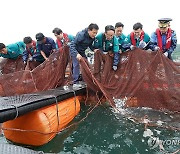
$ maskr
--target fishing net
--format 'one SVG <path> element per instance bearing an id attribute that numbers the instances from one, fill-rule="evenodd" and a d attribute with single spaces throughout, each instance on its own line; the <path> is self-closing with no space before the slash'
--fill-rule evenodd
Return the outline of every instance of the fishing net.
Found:
<path id="1" fill-rule="evenodd" d="M 87 84 L 88 88 L 92 90 L 96 94 L 101 95 L 98 99 L 103 95 L 105 96 L 108 101 L 112 106 L 116 106 L 117 104 L 122 107 L 147 107 L 163 111 L 165 110 L 174 111 L 180 111 L 180 64 L 174 62 L 168 59 L 160 52 L 155 52 L 145 51 L 140 49 L 136 49 L 133 51 L 129 51 L 121 54 L 120 61 L 117 72 L 112 69 L 113 57 L 108 54 L 104 54 L 98 50 L 94 56 L 94 66 L 92 63 L 91 65 L 84 59 L 80 60 L 82 74 L 84 80 Z"/>
<path id="2" fill-rule="evenodd" d="M 70 72 L 66 78 L 66 68 L 69 61 L 69 49 L 66 45 L 66 47 L 62 48 L 51 54 L 48 60 L 37 66 L 37 62 L 32 62 L 28 65 L 29 69 L 26 66 L 26 71 L 21 57 L 15 60 L 6 59 L 5 61 L 2 61 L 1 69 L 0 84 L 0 96 L 10 96 L 24 94 L 42 91 L 55 88 L 63 85 L 71 79 L 71 74 Z"/>
<path id="3" fill-rule="evenodd" d="M 6 74 L 13 73 L 18 71 L 22 71 L 24 68 L 24 64 L 22 58 L 22 56 L 20 56 L 16 59 L 7 59 L 5 58 L 0 61 L 1 74 Z"/>
<path id="4" fill-rule="evenodd" d="M 113 56 L 109 54 L 103 54 L 98 50 L 94 55 L 94 63 L 90 64 L 87 60 L 83 59 L 80 62 L 82 75 L 84 80 L 87 84 L 88 91 L 87 95 L 95 96 L 92 101 L 95 102 L 103 100 L 108 100 L 111 105 L 114 106 L 121 102 L 119 105 L 123 107 L 149 107 L 155 109 L 161 110 L 180 111 L 180 77 L 179 79 L 180 71 L 180 64 L 175 63 L 167 58 L 159 52 L 150 52 L 139 49 L 135 49 L 134 51 L 129 51 L 121 54 L 120 61 L 117 72 L 113 70 L 112 67 Z M 44 62 L 36 67 L 37 64 L 33 64 L 35 68 L 31 70 L 33 63 L 31 63 L 31 68 L 25 70 L 20 56 L 17 60 L 8 60 L 2 62 L 1 69 L 1 73 L 4 73 L 0 77 L 0 96 L 9 96 L 42 91 L 55 88 L 59 86 L 66 85 L 71 82 L 72 78 L 70 66 L 71 66 L 69 55 L 69 49 L 67 46 L 55 52 Z M 69 69 L 67 74 L 67 64 Z"/>

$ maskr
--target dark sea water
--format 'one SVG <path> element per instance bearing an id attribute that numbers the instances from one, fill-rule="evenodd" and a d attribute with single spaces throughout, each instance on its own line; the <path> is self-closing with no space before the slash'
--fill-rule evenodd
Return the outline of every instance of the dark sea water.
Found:
<path id="1" fill-rule="evenodd" d="M 144 123 L 135 122 L 132 118 L 128 118 L 127 113 L 130 113 L 139 117 L 142 117 L 147 114 L 150 119 L 154 119 L 160 126 L 164 125 L 179 126 L 179 122 L 180 118 L 179 115 L 170 115 L 156 111 L 148 109 L 139 109 L 123 110 L 123 114 L 119 113 L 109 106 L 99 106 L 95 108 L 92 112 L 89 112 L 91 108 L 81 103 L 81 109 L 80 113 L 72 122 L 72 127 L 60 133 L 51 141 L 47 144 L 43 146 L 39 147 L 27 147 L 37 151 L 42 151 L 45 153 L 73 154 L 138 154 L 165 153 L 171 153 L 177 151 L 180 147 L 180 131 L 167 129 L 156 127 L 148 127 L 146 132 L 144 128 Z M 0 138 L 0 143 L 13 144 L 8 142 L 7 142 L 5 138 L 2 135 Z M 159 146 L 159 140 L 163 141 L 162 146 Z M 160 151 L 160 147 L 165 148 Z M 81 120 L 85 117 L 86 117 L 82 122 Z"/>

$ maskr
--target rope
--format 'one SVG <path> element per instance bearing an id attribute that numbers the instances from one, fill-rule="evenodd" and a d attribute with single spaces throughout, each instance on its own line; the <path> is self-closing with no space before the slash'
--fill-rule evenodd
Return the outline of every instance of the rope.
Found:
<path id="1" fill-rule="evenodd" d="M 56 103 L 56 107 L 57 119 L 58 125 L 57 130 L 60 124 L 59 115 L 58 111 L 59 113 L 58 109 L 59 111 L 57 98 L 55 95 L 51 95 L 55 98 Z"/>
<path id="2" fill-rule="evenodd" d="M 32 132 L 44 135 L 52 134 L 56 133 L 57 134 L 73 126 L 77 125 L 81 122 L 85 120 L 88 116 L 99 104 L 99 101 L 86 115 L 86 116 L 81 119 L 81 120 L 66 127 L 58 131 L 53 131 L 46 133 L 48 132 L 45 133 L 40 131 L 34 130 L 27 130 L 15 128 L 6 128 L 2 127 L 2 130 L 6 130 L 9 131 L 7 130 L 11 131 L 26 132 Z"/>
<path id="3" fill-rule="evenodd" d="M 13 106 L 16 110 L 16 115 L 14 119 L 16 119 L 17 118 L 19 114 L 18 109 L 18 107 L 14 105 L 10 105 Z"/>
<path id="4" fill-rule="evenodd" d="M 74 90 L 72 90 L 74 95 L 74 99 L 75 107 L 75 116 L 76 114 L 76 102 L 77 104 L 76 99 L 76 94 Z"/>

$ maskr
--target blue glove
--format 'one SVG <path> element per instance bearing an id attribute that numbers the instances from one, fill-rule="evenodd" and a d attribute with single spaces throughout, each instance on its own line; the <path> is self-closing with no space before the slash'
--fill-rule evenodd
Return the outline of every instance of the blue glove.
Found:
<path id="1" fill-rule="evenodd" d="M 117 66 L 113 65 L 115 66 L 112 67 L 115 72 L 117 70 Z"/>

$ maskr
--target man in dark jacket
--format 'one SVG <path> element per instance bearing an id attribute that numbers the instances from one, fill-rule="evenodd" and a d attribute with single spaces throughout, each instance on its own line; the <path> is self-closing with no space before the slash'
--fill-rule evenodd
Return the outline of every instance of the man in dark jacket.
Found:
<path id="1" fill-rule="evenodd" d="M 88 27 L 81 31 L 77 33 L 77 34 L 74 40 L 71 42 L 70 47 L 70 53 L 72 58 L 73 68 L 73 82 L 76 83 L 78 81 L 80 73 L 80 69 L 78 59 L 83 58 L 81 57 L 87 58 L 85 54 L 85 50 L 89 47 L 93 52 L 94 50 L 94 49 L 92 45 L 98 32 L 99 28 L 97 24 L 91 23 Z"/>
<path id="2" fill-rule="evenodd" d="M 44 33 L 38 33 L 36 34 L 37 46 L 37 50 L 39 50 L 44 59 L 47 60 L 51 53 L 52 54 L 55 50 L 56 52 L 56 45 L 53 39 L 49 37 L 46 37 L 42 34 Z"/>

